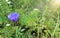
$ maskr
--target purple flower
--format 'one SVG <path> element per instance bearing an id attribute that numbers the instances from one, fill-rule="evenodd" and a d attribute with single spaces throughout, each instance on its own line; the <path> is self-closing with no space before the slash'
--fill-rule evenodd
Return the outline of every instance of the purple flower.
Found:
<path id="1" fill-rule="evenodd" d="M 16 22 L 19 18 L 19 14 L 16 12 L 12 12 L 14 13 L 10 13 L 8 16 L 9 20 Z"/>

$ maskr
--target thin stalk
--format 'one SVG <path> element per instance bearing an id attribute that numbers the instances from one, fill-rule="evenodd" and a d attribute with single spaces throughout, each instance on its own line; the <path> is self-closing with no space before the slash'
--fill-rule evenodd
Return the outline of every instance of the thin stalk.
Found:
<path id="1" fill-rule="evenodd" d="M 57 22 L 54 30 L 52 34 L 51 35 L 52 37 L 50 38 L 54 38 L 54 35 L 56 31 L 59 26 L 59 12 L 56 13 L 58 13 Z"/>

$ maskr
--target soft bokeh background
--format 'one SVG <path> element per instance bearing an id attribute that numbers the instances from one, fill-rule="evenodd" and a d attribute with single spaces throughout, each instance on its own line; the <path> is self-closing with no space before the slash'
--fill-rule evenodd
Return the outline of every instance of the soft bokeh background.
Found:
<path id="1" fill-rule="evenodd" d="M 0 0 L 0 38 L 60 38 L 60 0 Z M 16 12 L 20 14 L 19 19 L 17 22 L 16 24 L 15 22 L 16 26 L 14 26 L 14 22 L 13 22 L 8 19 L 8 15 L 12 12 Z"/>

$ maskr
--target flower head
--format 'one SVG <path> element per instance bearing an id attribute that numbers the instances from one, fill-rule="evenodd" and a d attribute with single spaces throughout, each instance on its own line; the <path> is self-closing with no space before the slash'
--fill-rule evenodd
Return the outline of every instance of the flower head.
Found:
<path id="1" fill-rule="evenodd" d="M 16 12 L 12 12 L 14 13 L 10 13 L 8 16 L 9 20 L 16 22 L 18 20 L 19 16 L 20 15 Z"/>

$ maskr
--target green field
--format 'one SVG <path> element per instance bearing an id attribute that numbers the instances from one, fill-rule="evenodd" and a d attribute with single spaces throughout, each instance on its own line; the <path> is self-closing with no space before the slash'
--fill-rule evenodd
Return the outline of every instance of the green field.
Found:
<path id="1" fill-rule="evenodd" d="M 60 4 L 59 0 L 53 0 L 55 1 L 51 0 L 0 0 L 0 38 L 60 38 Z M 8 20 L 8 16 L 11 12 L 12 13 L 15 12 L 19 13 L 19 19 L 15 22 L 14 22 L 9 19 Z"/>

